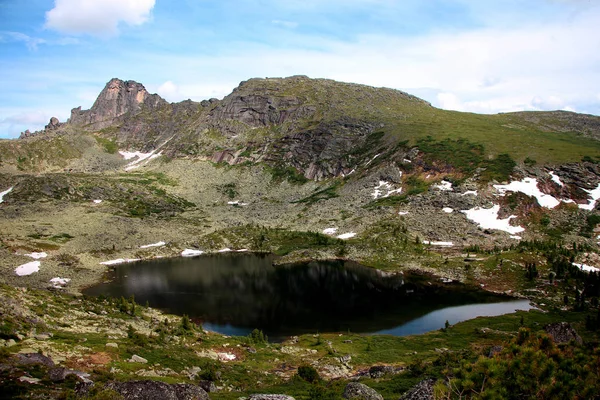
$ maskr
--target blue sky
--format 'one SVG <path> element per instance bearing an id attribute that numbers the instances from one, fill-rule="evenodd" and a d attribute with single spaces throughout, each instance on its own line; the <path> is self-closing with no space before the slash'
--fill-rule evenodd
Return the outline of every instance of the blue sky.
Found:
<path id="1" fill-rule="evenodd" d="M 600 3 L 596 0 L 396 0 L 220 0 L 0 0 L 0 137 L 13 138 L 26 129 L 41 129 L 53 115 L 64 121 L 73 107 L 89 108 L 104 85 L 113 77 L 136 80 L 171 101 L 222 98 L 243 80 L 255 77 L 305 75 L 400 89 L 421 97 L 442 108 L 484 113 L 524 110 L 546 110 L 563 109 L 600 115 Z"/>

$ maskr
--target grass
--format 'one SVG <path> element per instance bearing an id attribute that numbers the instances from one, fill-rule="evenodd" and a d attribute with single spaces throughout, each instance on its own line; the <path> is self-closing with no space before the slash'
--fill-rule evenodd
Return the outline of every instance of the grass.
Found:
<path id="1" fill-rule="evenodd" d="M 115 154 L 118 150 L 118 146 L 116 142 L 116 141 L 97 136 L 95 136 L 95 138 L 99 145 L 104 148 L 105 152 L 111 154 Z"/>
<path id="2" fill-rule="evenodd" d="M 310 206 L 318 202 L 323 200 L 327 200 L 338 197 L 337 189 L 342 185 L 342 181 L 335 181 L 333 184 L 323 189 L 317 190 L 312 194 L 299 200 L 291 202 L 294 203 L 303 203 Z"/>

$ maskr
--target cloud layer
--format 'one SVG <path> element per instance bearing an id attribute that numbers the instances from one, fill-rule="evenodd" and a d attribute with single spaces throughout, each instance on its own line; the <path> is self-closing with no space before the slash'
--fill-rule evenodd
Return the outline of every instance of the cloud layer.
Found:
<path id="1" fill-rule="evenodd" d="M 118 27 L 121 22 L 130 25 L 140 25 L 147 21 L 156 0 L 55 0 L 55 7 L 46 13 L 46 27 L 63 33 L 74 34 L 88 34 L 96 36 L 115 36 L 118 32 Z"/>

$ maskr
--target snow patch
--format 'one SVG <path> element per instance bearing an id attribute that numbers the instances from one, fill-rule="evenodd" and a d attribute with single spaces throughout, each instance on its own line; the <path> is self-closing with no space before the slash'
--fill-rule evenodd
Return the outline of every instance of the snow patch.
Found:
<path id="1" fill-rule="evenodd" d="M 471 190 L 473 191 L 467 191 L 461 194 L 462 196 L 471 195 L 477 196 L 478 194 L 479 193 L 475 190 Z"/>
<path id="2" fill-rule="evenodd" d="M 591 196 L 591 200 L 589 200 L 588 204 L 577 204 L 580 209 L 588 210 L 590 211 L 594 209 L 596 205 L 597 200 L 600 199 L 600 183 L 597 188 L 592 190 L 582 189 L 585 191 Z"/>
<path id="3" fill-rule="evenodd" d="M 204 253 L 204 251 L 193 249 L 185 249 L 181 252 L 181 256 L 186 257 L 192 257 L 200 255 Z"/>
<path id="4" fill-rule="evenodd" d="M 99 199 L 95 199 L 97 200 L 93 200 L 93 203 L 98 204 L 102 203 L 103 200 Z"/>
<path id="5" fill-rule="evenodd" d="M 376 199 L 381 197 L 384 198 L 388 197 L 393 194 L 396 193 L 400 193 L 402 189 L 403 188 L 395 189 L 394 190 L 394 186 L 390 183 L 385 181 L 379 181 L 379 185 L 375 188 L 372 194 L 373 198 Z M 386 191 L 385 195 L 383 192 Z"/>
<path id="6" fill-rule="evenodd" d="M 405 215 L 409 214 L 409 212 L 407 211 L 399 211 L 398 214 L 402 216 Z"/>
<path id="7" fill-rule="evenodd" d="M 375 159 L 381 155 L 381 153 L 376 155 L 373 158 L 365 164 L 365 167 L 371 164 Z"/>
<path id="8" fill-rule="evenodd" d="M 517 240 L 521 240 L 522 238 L 521 236 L 513 235 L 511 235 L 510 238 L 513 239 Z"/>
<path id="9" fill-rule="evenodd" d="M 61 288 L 65 286 L 71 279 L 69 278 L 65 278 L 55 277 L 50 280 L 50 282 L 54 288 Z"/>
<path id="10" fill-rule="evenodd" d="M 408 159 L 403 159 L 403 162 L 406 163 L 412 163 L 412 161 Z"/>
<path id="11" fill-rule="evenodd" d="M 217 353 L 218 359 L 221 361 L 232 361 L 236 359 L 236 355 L 231 353 Z"/>
<path id="12" fill-rule="evenodd" d="M 225 248 L 217 251 L 220 253 L 224 253 L 233 251 L 229 248 Z"/>
<path id="13" fill-rule="evenodd" d="M 327 228 L 322 231 L 323 234 L 329 235 L 333 235 L 337 232 L 338 228 L 337 227 L 333 227 L 331 228 Z"/>
<path id="14" fill-rule="evenodd" d="M 494 205 L 493 207 L 488 209 L 477 207 L 467 210 L 460 211 L 465 214 L 468 219 L 478 224 L 483 229 L 491 229 L 504 231 L 513 235 L 524 231 L 525 229 L 520 226 L 510 226 L 510 220 L 517 217 L 512 215 L 505 219 L 498 219 L 498 214 L 500 209 L 500 205 Z"/>
<path id="15" fill-rule="evenodd" d="M 453 209 L 448 207 L 444 207 L 442 210 L 443 212 L 448 213 L 452 213 L 454 210 Z"/>
<path id="16" fill-rule="evenodd" d="M 234 201 L 228 201 L 227 203 L 228 205 L 241 206 L 246 206 L 249 204 L 247 203 L 241 202 L 238 200 Z"/>
<path id="17" fill-rule="evenodd" d="M 453 242 L 439 241 L 423 241 L 423 244 L 435 246 L 446 247 L 451 247 L 453 246 Z"/>
<path id="18" fill-rule="evenodd" d="M 521 181 L 514 181 L 507 185 L 493 185 L 499 191 L 501 195 L 505 195 L 507 191 L 516 192 L 520 192 L 536 198 L 541 207 L 554 208 L 561 202 L 550 195 L 541 192 L 537 186 L 537 178 L 525 178 Z"/>
<path id="19" fill-rule="evenodd" d="M 7 194 L 10 193 L 13 189 L 13 187 L 10 187 L 10 188 L 2 192 L 0 192 L 0 203 L 4 202 L 3 201 L 3 197 Z"/>
<path id="20" fill-rule="evenodd" d="M 577 267 L 583 271 L 590 272 L 600 272 L 600 268 L 595 267 L 584 264 L 573 263 L 571 264 Z"/>
<path id="21" fill-rule="evenodd" d="M 553 181 L 559 185 L 559 186 L 563 187 L 564 185 L 565 184 L 561 181 L 559 176 L 555 175 L 553 171 L 549 171 L 549 175 L 551 176 L 552 181 Z"/>
<path id="22" fill-rule="evenodd" d="M 442 180 L 439 184 L 435 185 L 433 185 L 433 187 L 441 191 L 452 191 L 452 183 L 448 181 Z"/>
<path id="23" fill-rule="evenodd" d="M 103 262 L 100 262 L 101 265 L 115 265 L 119 264 L 135 262 L 141 260 L 139 259 L 128 259 L 118 258 L 120 259 L 111 260 Z"/>
<path id="24" fill-rule="evenodd" d="M 342 234 L 337 236 L 338 239 L 348 239 L 353 237 L 356 236 L 356 233 L 352 232 L 350 232 L 348 233 Z"/>
<path id="25" fill-rule="evenodd" d="M 48 256 L 46 252 L 31 252 L 33 253 L 25 254 L 23 255 L 29 257 L 30 257 L 34 259 L 38 259 L 45 258 Z"/>
<path id="26" fill-rule="evenodd" d="M 33 261 L 19 266 L 15 269 L 15 273 L 19 276 L 25 276 L 30 275 L 36 272 L 38 272 L 41 265 L 41 261 Z"/>
<path id="27" fill-rule="evenodd" d="M 144 249 L 154 247 L 160 247 L 166 245 L 166 242 L 162 241 L 159 241 L 159 242 L 151 244 L 145 245 L 140 246 L 141 249 Z"/>

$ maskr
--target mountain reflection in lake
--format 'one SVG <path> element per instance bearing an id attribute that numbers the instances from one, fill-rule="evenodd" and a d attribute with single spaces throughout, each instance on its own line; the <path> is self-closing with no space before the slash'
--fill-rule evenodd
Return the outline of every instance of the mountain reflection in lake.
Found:
<path id="1" fill-rule="evenodd" d="M 83 292 L 88 295 L 135 296 L 136 302 L 158 308 L 170 313 L 189 316 L 202 322 L 205 328 L 227 334 L 244 335 L 257 327 L 271 337 L 323 332 L 388 333 L 398 335 L 416 334 L 441 328 L 446 320 L 452 323 L 482 315 L 497 315 L 531 307 L 527 301 L 513 301 L 459 284 L 442 284 L 428 277 L 413 274 L 393 275 L 344 261 L 323 261 L 272 267 L 272 256 L 248 254 L 205 255 L 191 260 L 180 258 L 117 266 L 110 282 L 97 285 Z M 473 305 L 465 309 L 455 308 L 464 305 Z"/>

